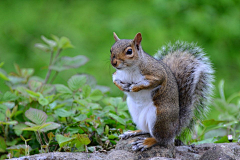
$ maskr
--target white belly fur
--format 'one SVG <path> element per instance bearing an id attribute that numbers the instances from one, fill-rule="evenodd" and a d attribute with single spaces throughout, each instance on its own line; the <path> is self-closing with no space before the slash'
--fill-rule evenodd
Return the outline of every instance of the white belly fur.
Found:
<path id="1" fill-rule="evenodd" d="M 127 104 L 134 123 L 135 123 L 140 130 L 150 133 L 152 136 L 152 129 L 154 126 L 156 119 L 156 108 L 153 103 L 151 95 L 151 90 L 142 90 L 138 92 L 124 92 L 127 96 Z M 131 83 L 137 83 L 141 81 L 144 81 L 144 77 L 142 76 L 138 70 L 133 71 L 132 69 L 131 71 L 125 70 L 117 70 L 116 74 L 113 75 L 113 81 L 117 79 L 121 80 L 122 82 Z"/>

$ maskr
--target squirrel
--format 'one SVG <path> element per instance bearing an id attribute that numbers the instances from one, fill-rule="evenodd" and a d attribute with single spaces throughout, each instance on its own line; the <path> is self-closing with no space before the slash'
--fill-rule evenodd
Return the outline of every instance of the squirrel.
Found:
<path id="1" fill-rule="evenodd" d="M 201 48 L 192 43 L 190 44 L 178 41 L 173 45 L 170 44 L 158 51 L 154 57 L 144 52 L 141 45 L 142 37 L 141 33 L 137 33 L 134 39 L 119 39 L 115 32 L 114 34 L 115 42 L 111 48 L 111 64 L 116 70 L 112 77 L 115 85 L 127 95 L 127 104 L 133 121 L 140 130 L 123 132 L 119 137 L 123 139 L 143 134 L 150 134 L 151 138 L 138 138 L 132 145 L 132 150 L 139 150 L 143 151 L 153 146 L 158 144 L 165 147 L 173 146 L 176 136 L 185 135 L 191 132 L 196 121 L 202 120 L 206 115 L 209 109 L 207 105 L 211 100 L 211 96 L 213 92 L 214 71 L 209 59 Z"/>

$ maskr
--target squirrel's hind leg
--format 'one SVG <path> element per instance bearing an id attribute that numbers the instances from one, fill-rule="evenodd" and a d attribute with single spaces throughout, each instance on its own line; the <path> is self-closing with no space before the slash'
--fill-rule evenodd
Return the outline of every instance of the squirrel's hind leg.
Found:
<path id="1" fill-rule="evenodd" d="M 133 131 L 129 131 L 125 132 L 118 137 L 121 139 L 127 139 L 127 138 L 140 135 L 149 134 L 148 132 L 144 132 L 140 130 L 137 130 Z"/>
<path id="2" fill-rule="evenodd" d="M 156 139 L 151 137 L 152 138 L 149 138 L 139 137 L 136 141 L 132 143 L 133 147 L 132 145 L 132 150 L 137 151 L 139 150 L 142 151 L 146 150 L 151 147 L 157 144 L 157 143 Z"/>

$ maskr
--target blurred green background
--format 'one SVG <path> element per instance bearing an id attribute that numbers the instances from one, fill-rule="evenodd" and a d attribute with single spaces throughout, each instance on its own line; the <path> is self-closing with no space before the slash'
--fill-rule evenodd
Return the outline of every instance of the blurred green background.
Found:
<path id="1" fill-rule="evenodd" d="M 96 77 L 98 84 L 111 87 L 111 95 L 115 96 L 124 95 L 112 84 L 111 75 L 114 71 L 109 62 L 110 54 L 110 48 L 114 41 L 112 32 L 116 32 L 120 38 L 128 39 L 132 39 L 137 32 L 141 32 L 143 37 L 142 45 L 144 50 L 148 53 L 152 55 L 163 45 L 177 40 L 181 40 L 191 42 L 197 42 L 199 46 L 204 48 L 211 60 L 216 71 L 216 79 L 215 86 L 221 79 L 225 79 L 225 91 L 227 95 L 240 91 L 239 81 L 240 77 L 240 0 L 220 0 L 216 1 L 202 0 L 193 1 L 189 0 L 180 1 L 176 0 L 117 1 L 97 0 L 82 1 L 72 0 L 10 0 L 2 0 L 0 3 L 0 60 L 5 62 L 4 68 L 8 73 L 14 71 L 14 63 L 18 63 L 21 68 L 35 68 L 35 75 L 45 77 L 50 55 L 41 51 L 34 47 L 35 43 L 42 42 L 40 38 L 42 34 L 49 38 L 51 34 L 68 37 L 76 48 L 64 51 L 63 54 L 68 56 L 85 55 L 89 58 L 89 62 L 84 66 L 79 69 L 74 69 L 62 72 L 54 82 L 66 84 L 66 82 L 73 74 L 80 73 L 87 73 Z M 0 91 L 6 91 L 8 88 L 1 79 L 0 82 Z M 219 95 L 216 89 L 215 96 Z"/>

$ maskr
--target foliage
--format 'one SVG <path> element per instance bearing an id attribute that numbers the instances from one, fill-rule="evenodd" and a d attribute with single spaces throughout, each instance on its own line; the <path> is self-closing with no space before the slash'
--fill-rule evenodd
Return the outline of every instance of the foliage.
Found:
<path id="1" fill-rule="evenodd" d="M 220 0 L 216 1 L 202 0 L 198 1 L 186 0 L 173 0 L 169 1 L 159 0 L 133 1 L 111 1 L 107 0 L 93 1 L 70 0 L 64 1 L 35 0 L 29 1 L 9 0 L 1 0 L 0 5 L 0 60 L 5 62 L 4 69 L 9 73 L 14 69 L 12 63 L 15 62 L 20 66 L 34 69 L 36 76 L 44 77 L 45 71 L 43 67 L 48 65 L 48 56 L 37 50 L 33 51 L 33 46 L 37 42 L 40 35 L 44 34 L 67 35 L 75 45 L 75 49 L 64 51 L 64 55 L 73 57 L 80 54 L 87 56 L 90 60 L 87 64 L 77 69 L 72 69 L 64 72 L 64 76 L 57 77 L 55 82 L 62 83 L 68 80 L 70 76 L 78 72 L 89 73 L 97 79 L 98 84 L 110 86 L 112 96 L 122 96 L 122 93 L 112 84 L 111 73 L 114 72 L 109 62 L 110 48 L 114 41 L 112 32 L 116 32 L 120 38 L 133 38 L 137 32 L 141 32 L 143 36 L 142 46 L 145 51 L 152 55 L 159 49 L 170 42 L 174 42 L 178 40 L 197 43 L 207 54 L 211 60 L 215 69 L 216 85 L 220 82 L 221 78 L 225 80 L 227 88 L 225 92 L 227 96 L 240 90 L 239 82 L 240 76 L 239 72 L 240 68 L 240 35 L 239 22 L 240 12 L 239 8 L 240 4 L 240 0 Z M 1 90 L 5 92 L 9 89 L 4 85 L 3 80 L 0 79 Z"/>
<path id="2" fill-rule="evenodd" d="M 219 111 L 218 119 L 214 119 L 204 120 L 202 123 L 202 127 L 199 127 L 198 130 L 197 138 L 192 140 L 195 144 L 206 143 L 224 143 L 229 142 L 228 137 L 228 135 L 232 135 L 233 139 L 233 143 L 234 142 L 238 141 L 240 134 L 240 121 L 239 123 L 240 115 L 239 116 L 240 108 L 240 92 L 233 94 L 228 98 L 225 97 L 224 88 L 224 80 L 220 81 L 219 86 L 220 98 L 215 98 L 213 102 L 213 106 Z"/>
<path id="3" fill-rule="evenodd" d="M 131 130 L 135 129 L 128 112 L 126 102 L 120 97 L 110 97 L 106 94 L 109 90 L 108 87 L 97 85 L 95 78 L 93 76 L 85 74 L 79 74 L 73 75 L 68 79 L 66 84 L 59 83 L 53 84 L 57 76 L 61 75 L 61 72 L 74 68 L 78 68 L 86 64 L 89 59 L 82 55 L 71 57 L 61 56 L 62 51 L 73 46 L 68 38 L 54 36 L 50 39 L 42 36 L 43 43 L 38 43 L 34 46 L 51 55 L 46 76 L 42 78 L 34 75 L 34 69 L 30 68 L 21 68 L 15 63 L 14 65 L 16 71 L 8 74 L 3 68 L 4 62 L 0 62 L 0 77 L 10 89 L 2 94 L 0 91 L 0 147 L 1 159 L 5 158 L 18 157 L 25 155 L 55 151 L 88 151 L 93 152 L 97 150 L 108 150 L 114 147 L 118 138 L 118 134 L 125 130 Z M 195 137 L 188 142 L 197 144 L 201 143 L 212 142 L 217 143 L 228 142 L 227 135 L 232 134 L 235 142 L 239 134 L 240 129 L 239 120 L 239 114 L 240 106 L 239 93 L 233 94 L 227 99 L 224 92 L 224 83 L 222 80 L 219 85 L 220 98 L 215 98 L 213 104 L 220 113 L 218 119 L 212 119 L 203 121 L 196 129 Z"/>
<path id="4" fill-rule="evenodd" d="M 84 56 L 80 55 L 75 57 L 60 56 L 63 50 L 74 47 L 67 37 L 58 38 L 57 36 L 52 36 L 52 40 L 42 36 L 42 40 L 46 43 L 38 43 L 34 46 L 50 54 L 50 60 L 47 74 L 44 79 L 40 77 L 34 76 L 34 69 L 30 68 L 21 68 L 15 63 L 16 72 L 8 74 L 2 69 L 1 70 L 0 78 L 4 79 L 10 90 L 4 93 L 0 94 L 0 123 L 1 127 L 0 134 L 0 151 L 3 156 L 0 158 L 8 158 L 53 151 L 83 151 L 108 150 L 114 147 L 118 138 L 118 134 L 127 128 L 134 128 L 128 112 L 126 103 L 119 97 L 108 97 L 105 93 L 109 91 L 108 87 L 97 85 L 93 76 L 85 74 L 78 74 L 74 75 L 67 81 L 67 85 L 63 84 L 53 84 L 55 78 L 61 71 L 73 68 L 77 68 L 85 64 L 89 60 Z M 1 68 L 4 65 L 3 61 L 0 65 Z"/>

